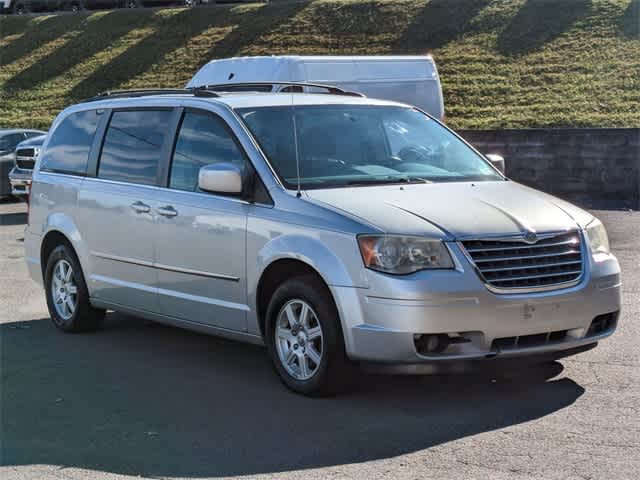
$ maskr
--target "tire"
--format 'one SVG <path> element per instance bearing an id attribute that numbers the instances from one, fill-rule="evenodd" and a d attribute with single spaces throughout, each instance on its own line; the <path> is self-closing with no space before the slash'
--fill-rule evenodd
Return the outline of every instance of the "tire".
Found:
<path id="1" fill-rule="evenodd" d="M 333 299 L 327 287 L 315 275 L 304 275 L 285 280 L 275 291 L 269 303 L 267 311 L 265 334 L 265 342 L 274 367 L 282 382 L 291 390 L 297 393 L 313 397 L 334 395 L 351 385 L 353 366 L 347 357 L 338 312 Z M 306 320 L 299 322 L 292 322 L 291 312 L 299 321 L 306 304 Z M 290 328 L 293 323 L 301 328 Z M 286 361 L 287 357 L 292 358 L 291 362 Z M 301 361 L 304 365 L 305 373 Z"/>
<path id="2" fill-rule="evenodd" d="M 47 260 L 45 275 L 45 291 L 48 308 L 52 321 L 56 327 L 65 332 L 83 332 L 96 330 L 102 327 L 104 319 L 105 310 L 93 308 L 89 301 L 89 296 L 84 277 L 79 262 L 75 253 L 69 246 L 62 244 L 53 249 Z M 54 286 L 59 293 L 54 294 Z M 67 266 L 72 270 L 69 274 Z"/>

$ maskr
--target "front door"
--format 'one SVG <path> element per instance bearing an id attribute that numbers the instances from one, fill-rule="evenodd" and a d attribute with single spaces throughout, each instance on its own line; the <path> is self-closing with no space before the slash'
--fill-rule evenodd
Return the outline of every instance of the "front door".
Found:
<path id="1" fill-rule="evenodd" d="M 246 261 L 245 257 L 247 212 L 251 205 L 241 199 L 206 193 L 197 189 L 199 168 L 203 166 L 223 162 L 230 162 L 245 166 L 248 161 L 225 121 L 211 112 L 186 109 L 183 114 L 178 131 L 167 181 L 168 188 L 162 190 L 158 214 L 158 233 L 155 241 L 159 305 L 161 313 L 189 321 L 239 331 L 246 330 L 247 297 L 246 290 Z"/>

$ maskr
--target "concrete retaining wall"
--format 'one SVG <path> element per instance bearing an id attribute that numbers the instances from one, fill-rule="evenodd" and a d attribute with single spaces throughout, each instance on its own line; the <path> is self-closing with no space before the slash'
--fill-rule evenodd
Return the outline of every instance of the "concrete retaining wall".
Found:
<path id="1" fill-rule="evenodd" d="M 458 132 L 482 153 L 497 153 L 505 156 L 507 175 L 514 180 L 588 207 L 640 209 L 640 129 L 525 129 L 521 130 L 465 130 Z"/>

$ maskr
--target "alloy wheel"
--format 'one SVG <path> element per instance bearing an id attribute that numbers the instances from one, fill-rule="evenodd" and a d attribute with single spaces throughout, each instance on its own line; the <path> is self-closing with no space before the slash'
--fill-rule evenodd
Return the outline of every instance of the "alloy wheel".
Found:
<path id="1" fill-rule="evenodd" d="M 323 337 L 321 325 L 315 312 L 308 303 L 300 299 L 293 299 L 284 305 L 277 316 L 275 336 L 275 342 L 279 360 L 289 375 L 298 380 L 308 380 L 317 372 L 321 363 L 323 352 Z"/>
<path id="2" fill-rule="evenodd" d="M 68 320 L 73 316 L 78 304 L 78 289 L 73 277 L 73 270 L 71 265 L 67 260 L 61 259 L 54 266 L 51 284 L 51 292 L 55 308 L 58 315 L 64 320 Z"/>

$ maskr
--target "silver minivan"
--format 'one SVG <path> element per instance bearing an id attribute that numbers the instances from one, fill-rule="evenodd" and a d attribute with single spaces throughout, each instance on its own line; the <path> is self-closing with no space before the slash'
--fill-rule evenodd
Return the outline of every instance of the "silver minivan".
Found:
<path id="1" fill-rule="evenodd" d="M 620 267 L 610 251 L 605 227 L 590 214 L 566 202 L 507 179 L 500 159 L 484 157 L 440 122 L 412 106 L 350 95 L 314 93 L 225 93 L 197 90 L 119 92 L 100 96 L 66 109 L 55 119 L 34 169 L 28 225 L 25 236 L 26 260 L 32 277 L 43 284 L 52 322 L 63 331 L 75 332 L 100 328 L 107 308 L 178 326 L 265 345 L 281 380 L 292 390 L 309 395 L 327 395 L 348 384 L 354 365 L 364 363 L 394 372 L 422 373 L 496 363 L 501 358 L 526 358 L 536 362 L 585 351 L 615 331 L 621 305 Z"/>

